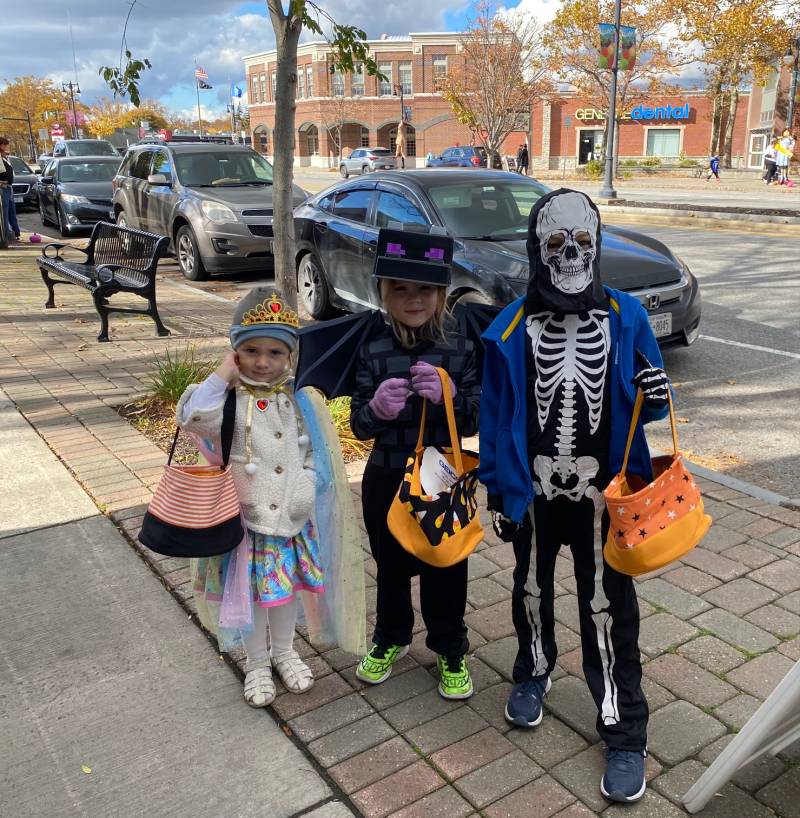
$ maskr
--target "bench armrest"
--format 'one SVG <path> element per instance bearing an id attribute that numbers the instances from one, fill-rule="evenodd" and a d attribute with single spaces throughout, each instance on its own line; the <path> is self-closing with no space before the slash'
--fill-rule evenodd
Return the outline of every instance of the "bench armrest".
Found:
<path id="1" fill-rule="evenodd" d="M 116 273 L 120 271 L 127 270 L 138 275 L 143 275 L 148 276 L 150 273 L 141 271 L 123 264 L 113 263 L 109 263 L 100 265 L 96 267 L 96 279 L 99 283 L 104 284 L 112 283 L 116 278 Z"/>
<path id="2" fill-rule="evenodd" d="M 42 248 L 42 254 L 44 257 L 54 259 L 61 258 L 60 251 L 64 248 L 68 248 L 80 251 L 89 257 L 89 248 L 76 247 L 70 244 L 54 242 L 53 243 L 49 243 Z M 55 248 L 55 255 L 49 255 L 47 251 L 51 248 Z"/>

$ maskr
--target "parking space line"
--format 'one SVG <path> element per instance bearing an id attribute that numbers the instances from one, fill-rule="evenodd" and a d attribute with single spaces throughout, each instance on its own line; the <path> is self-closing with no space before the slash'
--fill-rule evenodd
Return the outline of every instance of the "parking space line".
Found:
<path id="1" fill-rule="evenodd" d="M 698 338 L 714 342 L 747 349 L 800 360 L 800 353 L 796 353 L 783 350 L 778 350 L 773 348 L 741 342 L 709 336 L 702 334 Z"/>

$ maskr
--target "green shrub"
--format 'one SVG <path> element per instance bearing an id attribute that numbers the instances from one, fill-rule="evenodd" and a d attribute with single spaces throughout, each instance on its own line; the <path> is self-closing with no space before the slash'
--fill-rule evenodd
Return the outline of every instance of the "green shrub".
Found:
<path id="1" fill-rule="evenodd" d="M 678 166 L 684 168 L 692 167 L 696 167 L 698 164 L 697 160 L 688 158 L 684 156 L 679 159 Z"/>
<path id="2" fill-rule="evenodd" d="M 603 176 L 604 168 L 604 163 L 598 159 L 591 159 L 584 166 L 585 171 L 587 176 L 592 179 L 599 179 Z"/>
<path id="3" fill-rule="evenodd" d="M 621 178 L 627 180 L 627 179 L 631 179 L 633 177 L 633 173 L 629 170 L 623 170 L 621 174 Z"/>
<path id="4" fill-rule="evenodd" d="M 649 156 L 644 158 L 640 161 L 641 167 L 660 167 L 662 163 L 660 157 L 656 156 Z"/>
<path id="5" fill-rule="evenodd" d="M 196 356 L 196 349 L 194 345 L 187 344 L 185 349 L 172 352 L 167 348 L 162 356 L 156 355 L 154 359 L 154 369 L 146 380 L 150 387 L 149 396 L 174 407 L 183 393 L 190 384 L 198 383 L 206 379 L 217 368 L 217 362 L 208 360 L 199 360 Z"/>
<path id="6" fill-rule="evenodd" d="M 627 159 L 620 162 L 621 166 L 626 167 L 635 167 L 638 165 L 638 161 L 634 159 Z"/>
<path id="7" fill-rule="evenodd" d="M 371 448 L 371 443 L 357 439 L 353 434 L 350 425 L 350 411 L 351 401 L 350 397 L 340 397 L 326 402 L 342 448 L 342 452 L 346 462 L 363 458 L 368 454 Z"/>

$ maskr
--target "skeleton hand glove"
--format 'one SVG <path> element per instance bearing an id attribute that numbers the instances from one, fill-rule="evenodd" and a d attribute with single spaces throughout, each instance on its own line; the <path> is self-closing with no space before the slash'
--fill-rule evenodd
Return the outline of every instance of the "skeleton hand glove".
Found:
<path id="1" fill-rule="evenodd" d="M 650 407 L 659 408 L 665 406 L 668 402 L 670 383 L 664 370 L 656 367 L 650 367 L 641 370 L 636 374 L 632 381 L 635 387 L 642 390 L 645 400 Z"/>
<path id="2" fill-rule="evenodd" d="M 443 403 L 442 386 L 442 382 L 435 368 L 429 363 L 423 361 L 419 361 L 411 367 L 410 371 L 412 376 L 411 383 L 412 389 L 419 395 L 437 405 Z M 452 395 L 455 398 L 456 390 L 455 385 L 451 379 L 450 384 Z"/>
<path id="3" fill-rule="evenodd" d="M 519 524 L 504 516 L 501 512 L 495 511 L 491 511 L 492 522 L 493 528 L 497 536 L 504 542 L 512 542 L 515 535 L 519 528 Z"/>
<path id="4" fill-rule="evenodd" d="M 388 421 L 395 420 L 405 406 L 408 397 L 409 383 L 406 379 L 396 378 L 390 378 L 380 383 L 373 397 L 369 403 L 369 407 L 380 420 Z"/>

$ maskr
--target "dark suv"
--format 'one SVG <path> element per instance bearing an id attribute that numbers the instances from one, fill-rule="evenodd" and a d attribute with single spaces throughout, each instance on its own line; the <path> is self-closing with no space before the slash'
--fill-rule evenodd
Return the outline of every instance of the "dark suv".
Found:
<path id="1" fill-rule="evenodd" d="M 273 212 L 272 205 L 272 165 L 247 146 L 193 142 L 136 145 L 129 149 L 114 181 L 113 207 L 117 224 L 134 227 L 169 237 L 184 276 L 193 280 L 203 280 L 212 272 L 258 271 L 272 265 Z M 306 198 L 305 192 L 295 185 L 292 204 L 297 205 Z"/>
<path id="2" fill-rule="evenodd" d="M 487 151 L 481 146 L 457 146 L 445 149 L 440 155 L 430 155 L 426 157 L 425 167 L 438 167 L 487 168 Z M 493 168 L 502 169 L 500 157 L 495 154 L 493 162 Z"/>

